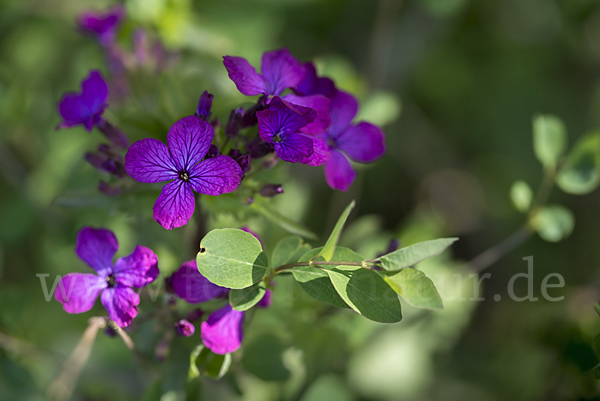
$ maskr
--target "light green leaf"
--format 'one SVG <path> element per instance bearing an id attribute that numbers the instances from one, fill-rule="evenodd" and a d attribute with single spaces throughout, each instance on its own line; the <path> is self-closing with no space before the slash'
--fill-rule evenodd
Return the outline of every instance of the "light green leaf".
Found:
<path id="1" fill-rule="evenodd" d="M 327 261 L 331 261 L 336 247 L 339 240 L 340 235 L 344 225 L 350 213 L 355 205 L 354 199 L 345 209 L 339 218 L 326 243 L 322 248 L 320 252 L 314 258 L 321 256 Z"/>
<path id="2" fill-rule="evenodd" d="M 268 200 L 257 196 L 254 201 L 250 206 L 256 211 L 272 222 L 278 225 L 285 230 L 293 234 L 301 236 L 308 239 L 317 239 L 317 236 L 299 223 L 284 215 L 276 209 L 273 206 Z"/>
<path id="3" fill-rule="evenodd" d="M 241 230 L 228 228 L 212 230 L 203 238 L 200 244 L 200 251 L 197 255 L 197 264 L 199 272 L 214 284 L 227 288 L 240 289 L 248 287 L 262 279 L 269 270 L 267 256 L 262 250 L 260 242 L 251 234 Z"/>
<path id="4" fill-rule="evenodd" d="M 538 233 L 542 239 L 551 242 L 558 242 L 568 237 L 574 229 L 574 217 L 572 212 L 568 209 L 559 205 L 552 205 L 541 208 L 532 219 L 531 223 L 533 227 Z"/>
<path id="5" fill-rule="evenodd" d="M 282 355 L 284 348 L 279 338 L 271 334 L 266 334 L 244 345 L 244 351 L 241 362 L 244 367 L 251 373 L 263 380 L 268 381 L 284 381 L 290 376 L 290 372 L 284 364 L 282 359 Z"/>
<path id="6" fill-rule="evenodd" d="M 524 213 L 528 211 L 531 205 L 533 197 L 533 192 L 529 185 L 524 181 L 520 180 L 515 182 L 514 182 L 510 190 L 510 197 L 513 204 L 517 210 Z"/>
<path id="7" fill-rule="evenodd" d="M 535 155 L 545 168 L 553 168 L 556 164 L 559 158 L 564 152 L 566 145 L 566 130 L 564 124 L 558 117 L 550 115 L 541 115 L 535 117 L 533 121 L 533 138 Z"/>
<path id="8" fill-rule="evenodd" d="M 310 246 L 308 244 L 304 244 L 301 238 L 293 236 L 289 236 L 284 238 L 278 242 L 273 252 L 270 260 L 273 268 L 287 264 L 297 262 L 301 256 L 310 250 Z"/>
<path id="9" fill-rule="evenodd" d="M 233 309 L 240 311 L 244 311 L 249 309 L 258 303 L 263 297 L 266 291 L 264 282 L 260 282 L 247 288 L 241 289 L 234 289 L 230 291 L 229 296 L 229 302 Z"/>
<path id="10" fill-rule="evenodd" d="M 398 250 L 383 256 L 379 258 L 384 269 L 390 271 L 395 271 L 412 266 L 426 259 L 437 255 L 441 253 L 453 243 L 459 239 L 457 238 L 441 238 L 443 239 L 438 239 L 421 242 Z"/>
<path id="11" fill-rule="evenodd" d="M 568 155 L 565 163 L 559 171 L 556 178 L 557 185 L 564 191 L 571 194 L 586 194 L 596 189 L 600 181 L 600 132 L 595 132 L 582 137 Z"/>
<path id="12" fill-rule="evenodd" d="M 348 308 L 348 306 L 338 294 L 331 281 L 328 274 L 322 269 L 312 266 L 299 266 L 291 270 L 302 289 L 315 299 L 341 308 Z M 340 247 L 336 247 L 333 257 L 336 261 L 362 262 L 365 259 L 348 248 Z M 321 248 L 316 248 L 309 251 L 298 260 L 300 262 L 306 262 L 314 258 L 320 252 Z"/>
<path id="13" fill-rule="evenodd" d="M 402 320 L 401 308 L 398 296 L 395 292 L 384 280 L 379 274 L 372 270 L 360 267 L 346 266 L 339 266 L 330 270 L 325 270 L 339 295 L 353 310 L 367 318 L 378 322 L 387 323 L 393 323 Z"/>
<path id="14" fill-rule="evenodd" d="M 432 309 L 443 309 L 443 304 L 441 298 L 432 281 L 421 271 L 411 268 L 407 268 L 391 275 L 385 275 L 384 279 L 391 287 L 395 291 L 399 294 L 411 305 L 416 307 Z"/>
<path id="15" fill-rule="evenodd" d="M 190 366 L 188 374 L 188 380 L 198 377 L 203 373 L 205 373 L 209 376 L 215 379 L 219 379 L 226 374 L 231 364 L 231 354 L 222 355 L 213 353 L 211 350 L 201 344 L 194 348 L 194 349 L 190 355 Z"/>

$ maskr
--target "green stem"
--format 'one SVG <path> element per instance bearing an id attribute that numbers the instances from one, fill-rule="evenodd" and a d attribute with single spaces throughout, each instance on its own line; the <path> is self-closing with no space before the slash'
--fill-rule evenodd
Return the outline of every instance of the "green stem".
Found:
<path id="1" fill-rule="evenodd" d="M 313 261 L 309 262 L 299 262 L 282 265 L 274 269 L 275 274 L 284 270 L 291 269 L 295 267 L 306 266 L 313 266 L 320 265 L 325 266 L 329 265 L 338 266 L 342 265 L 345 266 L 353 266 L 362 267 L 368 264 L 373 265 L 376 263 L 372 262 L 360 262 L 338 261 Z"/>

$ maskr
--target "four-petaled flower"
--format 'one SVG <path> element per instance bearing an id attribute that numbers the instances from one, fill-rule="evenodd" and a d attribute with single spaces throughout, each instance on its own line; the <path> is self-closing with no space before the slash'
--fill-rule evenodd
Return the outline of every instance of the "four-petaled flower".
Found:
<path id="1" fill-rule="evenodd" d="M 81 83 L 82 93 L 66 93 L 58 104 L 59 112 L 63 119 L 63 122 L 57 128 L 70 127 L 81 124 L 90 132 L 94 126 L 102 121 L 102 114 L 107 106 L 108 94 L 108 87 L 99 71 L 92 69 L 86 79 Z"/>
<path id="2" fill-rule="evenodd" d="M 125 166 L 127 173 L 137 181 L 147 183 L 154 183 L 173 180 L 165 185 L 153 208 L 153 218 L 166 229 L 184 226 L 193 214 L 195 202 L 192 190 L 204 194 L 215 196 L 234 191 L 239 185 L 242 174 L 240 166 L 230 157 L 221 155 L 203 160 L 209 149 L 214 136 L 213 128 L 210 124 L 196 116 L 187 116 L 176 122 L 170 129 L 167 136 L 168 147 L 159 140 L 149 138 L 133 143 L 125 156 Z"/>
<path id="3" fill-rule="evenodd" d="M 286 48 L 264 53 L 262 59 L 261 70 L 262 74 L 258 74 L 248 61 L 242 57 L 224 56 L 224 65 L 228 72 L 229 77 L 233 81 L 240 92 L 248 96 L 260 95 L 261 94 L 269 96 L 279 96 L 287 88 L 296 87 L 301 81 L 305 73 L 305 68 Z"/>
<path id="4" fill-rule="evenodd" d="M 331 124 L 323 136 L 332 154 L 325 164 L 325 172 L 327 183 L 331 188 L 346 191 L 352 183 L 356 174 L 348 159 L 362 163 L 370 163 L 381 157 L 385 152 L 385 139 L 382 130 L 378 127 L 367 122 L 351 123 L 357 112 L 358 104 L 353 96 L 339 90 L 330 103 L 330 110 Z"/>
<path id="5" fill-rule="evenodd" d="M 159 274 L 158 259 L 153 251 L 139 244 L 129 256 L 117 259 L 113 265 L 112 260 L 118 249 L 118 243 L 114 234 L 110 230 L 85 227 L 77 235 L 76 254 L 98 274 L 71 273 L 61 278 L 54 298 L 63 304 L 63 309 L 69 313 L 81 313 L 90 310 L 93 306 L 97 298 L 101 293 L 101 301 L 108 313 L 109 317 L 121 327 L 127 327 L 137 314 L 137 306 L 140 301 L 139 295 L 130 287 L 143 287 L 155 280 Z"/>

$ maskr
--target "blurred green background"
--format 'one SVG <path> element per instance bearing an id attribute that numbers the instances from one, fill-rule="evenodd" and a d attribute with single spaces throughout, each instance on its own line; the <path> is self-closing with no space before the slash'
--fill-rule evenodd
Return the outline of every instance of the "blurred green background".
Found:
<path id="1" fill-rule="evenodd" d="M 300 60 L 315 60 L 319 71 L 361 100 L 361 118 L 383 125 L 389 147 L 386 156 L 373 165 L 363 167 L 348 194 L 328 189 L 321 168 L 286 166 L 273 177 L 283 182 L 286 193 L 275 200 L 279 207 L 325 238 L 340 212 L 353 198 L 359 202 L 341 242 L 369 258 L 384 250 L 393 236 L 406 244 L 443 236 L 461 237 L 449 252 L 421 266 L 440 287 L 446 310 L 430 312 L 403 305 L 404 321 L 391 325 L 376 324 L 348 311 L 333 311 L 311 299 L 284 277 L 278 284 L 272 310 L 258 310 L 248 321 L 243 351 L 235 354 L 231 373 L 220 381 L 203 380 L 199 397 L 208 400 L 597 400 L 598 386 L 590 371 L 598 362 L 590 346 L 600 324 L 593 307 L 600 298 L 599 191 L 580 197 L 553 190 L 549 201 L 570 207 L 575 216 L 575 231 L 564 242 L 548 243 L 535 236 L 485 271 L 492 274 L 481 287 L 482 302 L 460 301 L 475 296 L 464 263 L 517 230 L 525 220 L 512 206 L 508 195 L 512 182 L 521 178 L 537 189 L 543 170 L 532 151 L 531 118 L 538 113 L 553 113 L 565 121 L 571 145 L 582 135 L 600 127 L 600 2 L 595 0 L 131 0 L 125 2 L 128 15 L 117 40 L 130 49 L 132 33 L 140 26 L 174 54 L 162 72 L 141 68 L 129 72 L 127 94 L 112 94 L 106 116 L 135 140 L 153 135 L 163 140 L 171 123 L 192 112 L 203 89 L 214 94 L 213 113 L 225 122 L 229 111 L 249 101 L 238 93 L 222 65 L 221 55 L 244 56 L 257 67 L 263 52 L 285 46 Z M 74 18 L 84 10 L 104 10 L 115 2 L 63 0 L 3 0 L 0 4 L 0 400 L 41 400 L 84 330 L 89 317 L 104 313 L 99 301 L 91 313 L 68 315 L 54 299 L 46 303 L 37 274 L 48 274 L 48 287 L 57 275 L 87 269 L 74 253 L 75 235 L 83 225 L 104 226 L 116 231 L 123 257 L 139 242 L 157 251 L 164 277 L 195 255 L 197 242 L 193 225 L 168 233 L 151 220 L 151 208 L 160 187 L 142 189 L 133 195 L 107 199 L 95 190 L 101 175 L 82 159 L 102 141 L 97 131 L 90 134 L 80 127 L 55 131 L 59 118 L 55 106 L 65 91 L 78 91 L 80 82 L 93 67 L 109 74 L 103 50 L 90 38 L 77 31 Z M 100 334 L 75 390 L 74 400 L 184 400 L 189 350 L 199 342 L 199 336 L 173 342 L 168 360 L 149 370 L 138 365 L 119 340 Z M 209 227 L 248 225 L 260 233 L 270 251 L 285 232 L 258 217 L 228 212 L 226 205 L 202 204 L 214 213 Z M 535 256 L 534 292 L 539 302 L 514 302 L 507 296 L 507 283 L 514 274 L 526 272 L 525 256 Z M 151 355 L 162 329 L 142 322 L 132 336 L 141 349 Z M 549 291 L 552 296 L 565 296 L 561 302 L 545 302 L 540 293 L 542 278 L 549 273 L 561 273 L 567 286 Z M 517 280 L 517 295 L 526 293 L 526 280 Z M 452 274 L 464 276 L 462 288 Z"/>

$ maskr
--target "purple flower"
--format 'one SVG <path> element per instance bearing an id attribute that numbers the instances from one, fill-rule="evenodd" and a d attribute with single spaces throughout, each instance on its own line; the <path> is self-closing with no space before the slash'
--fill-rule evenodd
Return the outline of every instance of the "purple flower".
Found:
<path id="1" fill-rule="evenodd" d="M 267 109 L 256 113 L 258 120 L 258 131 L 260 136 L 263 141 L 274 144 L 275 151 L 280 158 L 286 161 L 293 162 L 302 162 L 306 159 L 311 157 L 314 153 L 313 140 L 300 132 L 299 130 L 315 120 L 316 114 L 314 109 L 295 105 L 284 101 L 280 98 L 276 96 L 270 102 Z"/>
<path id="2" fill-rule="evenodd" d="M 269 96 L 279 96 L 286 88 L 295 87 L 299 84 L 305 73 L 305 67 L 296 59 L 291 55 L 287 49 L 282 49 L 263 53 L 261 68 L 262 75 L 257 73 L 254 67 L 249 64 L 247 60 L 241 57 L 224 56 L 224 64 L 230 78 L 235 84 L 239 91 L 245 95 L 250 96 L 262 94 Z"/>
<path id="3" fill-rule="evenodd" d="M 238 311 L 232 308 L 228 303 L 226 306 L 212 313 L 206 321 L 201 324 L 201 334 L 202 340 L 205 346 L 217 354 L 224 354 L 231 353 L 240 348 L 243 337 L 243 324 L 244 312 Z"/>
<path id="4" fill-rule="evenodd" d="M 125 157 L 125 167 L 128 174 L 139 182 L 154 183 L 173 180 L 165 185 L 153 208 L 153 218 L 166 229 L 184 226 L 193 214 L 195 201 L 192 190 L 204 194 L 215 196 L 234 191 L 239 185 L 242 173 L 240 167 L 232 158 L 222 155 L 202 160 L 208 151 L 214 136 L 213 128 L 210 124 L 195 116 L 188 116 L 176 122 L 169 131 L 167 137 L 168 147 L 158 140 L 150 138 L 135 142 L 129 149 Z"/>
<path id="5" fill-rule="evenodd" d="M 272 290 L 267 288 L 263 297 L 256 305 L 256 307 L 261 308 L 267 308 L 271 306 L 272 302 Z"/>
<path id="6" fill-rule="evenodd" d="M 193 324 L 186 320 L 182 319 L 175 323 L 174 325 L 176 333 L 180 336 L 189 337 L 194 334 L 195 330 L 195 328 Z"/>
<path id="7" fill-rule="evenodd" d="M 173 289 L 173 292 L 179 297 L 189 303 L 196 303 L 205 302 L 215 298 L 226 296 L 230 290 L 226 288 L 218 286 L 212 283 L 201 274 L 199 273 L 195 259 L 184 263 L 168 280 Z"/>
<path id="8" fill-rule="evenodd" d="M 111 45 L 113 43 L 116 36 L 117 29 L 125 15 L 124 9 L 117 5 L 105 13 L 85 12 L 80 15 L 77 19 L 77 25 L 84 31 L 90 33 L 95 36 L 102 45 L 107 46 Z"/>
<path id="9" fill-rule="evenodd" d="M 214 96 L 206 91 L 204 91 L 201 96 L 197 107 L 196 116 L 207 122 L 210 118 L 212 103 Z"/>
<path id="10" fill-rule="evenodd" d="M 86 79 L 81 83 L 82 93 L 68 93 L 64 95 L 58 105 L 59 112 L 64 121 L 57 128 L 71 127 L 76 125 L 83 124 L 88 131 L 92 130 L 93 126 L 97 124 L 102 120 L 101 116 L 107 106 L 108 92 L 108 87 L 98 70 L 92 70 Z"/>
<path id="11" fill-rule="evenodd" d="M 115 149 L 109 145 L 104 144 L 100 144 L 96 152 L 86 152 L 84 157 L 92 166 L 101 171 L 114 175 L 119 178 L 124 177 L 125 173 L 122 156 L 117 153 L 116 149 Z"/>
<path id="12" fill-rule="evenodd" d="M 139 295 L 130 287 L 143 287 L 155 280 L 159 273 L 157 256 L 150 249 L 138 245 L 129 256 L 117 259 L 113 265 L 112 260 L 118 248 L 118 243 L 114 234 L 110 230 L 85 227 L 79 231 L 77 238 L 76 252 L 79 257 L 96 271 L 96 275 L 92 274 L 72 273 L 65 276 L 60 280 L 58 290 L 55 294 L 55 299 L 63 305 L 63 309 L 69 313 L 81 313 L 90 310 L 93 306 L 97 298 L 101 293 L 101 301 L 108 313 L 109 317 L 121 327 L 125 327 L 129 325 L 137 314 L 137 306 L 140 301 Z"/>
<path id="13" fill-rule="evenodd" d="M 350 123 L 358 111 L 358 103 L 352 95 L 339 91 L 331 101 L 330 108 L 331 124 L 323 136 L 331 152 L 331 157 L 325 162 L 325 172 L 327 183 L 331 188 L 346 191 L 354 180 L 356 174 L 350 163 L 349 159 L 362 163 L 370 163 L 381 157 L 385 152 L 385 141 L 383 132 L 378 126 L 365 122 L 354 124 Z"/>
<path id="14" fill-rule="evenodd" d="M 303 96 L 318 95 L 322 95 L 330 99 L 334 97 L 337 91 L 335 87 L 334 83 L 331 79 L 324 77 L 317 77 L 316 70 L 314 64 L 309 62 L 304 64 L 305 70 L 306 71 L 304 76 L 300 83 L 293 89 L 296 94 Z"/>

